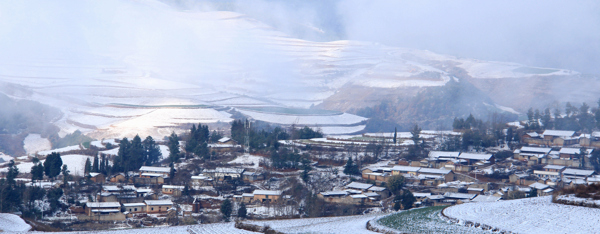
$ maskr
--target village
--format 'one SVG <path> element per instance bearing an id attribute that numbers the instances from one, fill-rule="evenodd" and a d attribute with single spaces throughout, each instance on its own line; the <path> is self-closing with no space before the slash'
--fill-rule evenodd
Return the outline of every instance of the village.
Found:
<path id="1" fill-rule="evenodd" d="M 464 131 L 432 131 L 416 129 L 411 132 L 368 133 L 353 135 L 339 135 L 290 138 L 275 141 L 280 154 L 270 153 L 250 146 L 249 142 L 237 142 L 233 138 L 249 140 L 248 131 L 244 131 L 218 134 L 192 149 L 186 146 L 200 128 L 181 133 L 181 139 L 167 137 L 156 142 L 162 156 L 155 162 L 118 173 L 108 170 L 121 162 L 123 140 L 106 139 L 85 144 L 41 152 L 2 163 L 2 179 L 9 179 L 12 167 L 22 172 L 12 180 L 27 187 L 39 187 L 47 192 L 47 198 L 30 198 L 38 211 L 28 220 L 66 230 L 144 227 L 167 225 L 184 225 L 249 219 L 253 220 L 352 215 L 428 206 L 442 206 L 473 202 L 491 202 L 537 196 L 552 195 L 557 189 L 598 182 L 595 147 L 600 147 L 600 131 L 585 135 L 574 131 L 546 130 L 524 130 L 520 122 L 507 123 L 502 131 L 523 132 L 518 142 L 509 140 L 492 147 L 468 147 L 469 150 L 444 150 L 448 142 L 463 137 Z M 51 178 L 45 177 L 35 178 L 35 168 L 28 172 L 27 167 L 40 165 L 56 153 L 60 154 L 65 165 L 61 174 Z M 50 201 L 50 196 L 57 188 L 62 191 L 56 202 Z M 276 156 L 284 159 L 285 166 L 276 166 Z M 173 151 L 178 151 L 179 158 L 173 158 Z M 78 160 L 69 160 L 74 157 L 83 157 Z"/>

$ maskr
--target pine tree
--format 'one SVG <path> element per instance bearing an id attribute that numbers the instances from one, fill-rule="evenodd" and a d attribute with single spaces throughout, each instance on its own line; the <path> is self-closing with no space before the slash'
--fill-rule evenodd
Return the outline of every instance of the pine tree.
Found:
<path id="1" fill-rule="evenodd" d="M 127 165 L 129 166 L 128 171 L 131 170 L 136 170 L 140 168 L 144 163 L 145 154 L 141 139 L 138 134 L 136 135 L 131 142 L 131 144 L 129 150 L 129 156 Z"/>
<path id="2" fill-rule="evenodd" d="M 162 154 L 159 147 L 155 142 L 151 136 L 148 136 L 143 142 L 143 146 L 145 154 L 145 165 L 149 166 L 150 165 L 157 163 L 162 156 Z"/>
<path id="3" fill-rule="evenodd" d="M 62 171 L 63 179 L 63 186 L 67 187 L 68 185 L 68 181 L 70 178 L 70 171 L 68 169 L 67 165 L 63 165 L 62 168 L 61 173 Z"/>
<path id="4" fill-rule="evenodd" d="M 393 137 L 393 143 L 396 144 L 397 142 L 397 129 L 395 126 L 395 129 Z"/>
<path id="5" fill-rule="evenodd" d="M 243 202 L 240 205 L 239 209 L 238 207 L 238 218 L 246 218 L 247 216 L 247 210 L 245 205 Z"/>
<path id="6" fill-rule="evenodd" d="M 91 163 L 89 158 L 87 158 L 85 163 L 84 170 L 84 174 L 86 175 L 90 173 L 91 171 Z"/>
<path id="7" fill-rule="evenodd" d="M 35 180 L 42 180 L 44 175 L 44 168 L 42 164 L 41 163 L 37 163 L 39 164 L 34 165 L 31 170 L 32 178 L 32 182 L 35 182 Z"/>
<path id="8" fill-rule="evenodd" d="M 97 153 L 94 157 L 94 161 L 93 163 L 92 170 L 90 171 L 95 172 L 99 172 L 99 160 L 98 155 Z"/>
<path id="9" fill-rule="evenodd" d="M 344 168 L 344 170 L 343 172 L 348 175 L 355 175 L 360 174 L 358 167 L 359 166 L 353 163 L 352 157 L 349 157 L 347 162 Z"/>
<path id="10" fill-rule="evenodd" d="M 230 218 L 232 210 L 232 205 L 230 200 L 228 199 L 226 199 L 221 205 L 221 206 L 220 210 L 226 222 L 228 222 Z"/>
<path id="11" fill-rule="evenodd" d="M 50 178 L 53 178 L 59 175 L 61 171 L 61 167 L 63 163 L 59 153 L 53 152 L 51 154 L 47 156 L 46 160 L 44 163 L 44 167 L 46 175 Z"/>
<path id="12" fill-rule="evenodd" d="M 169 156 L 169 158 L 172 163 L 176 162 L 179 158 L 180 151 L 179 148 L 179 139 L 177 135 L 173 132 L 169 137 L 169 139 L 168 146 L 170 151 Z"/>

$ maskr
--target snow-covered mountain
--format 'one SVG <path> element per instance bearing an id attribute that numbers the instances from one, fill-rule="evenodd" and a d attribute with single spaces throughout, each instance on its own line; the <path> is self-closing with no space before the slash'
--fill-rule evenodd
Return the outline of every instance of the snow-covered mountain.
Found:
<path id="1" fill-rule="evenodd" d="M 43 1 L 0 3 L 0 55 L 0 91 L 14 98 L 30 99 L 59 108 L 65 113 L 56 123 L 64 134 L 79 129 L 97 138 L 131 136 L 136 134 L 162 136 L 167 135 L 180 124 L 228 122 L 232 120 L 231 112 L 235 110 L 259 120 L 282 124 L 300 123 L 321 128 L 328 133 L 348 133 L 363 129 L 366 118 L 342 112 L 371 105 L 391 96 L 377 97 L 369 103 L 356 104 L 362 93 L 353 93 L 351 87 L 361 87 L 357 90 L 413 90 L 412 95 L 426 88 L 443 86 L 452 79 L 471 82 L 490 95 L 493 101 L 508 107 L 523 108 L 500 98 L 503 94 L 495 94 L 494 89 L 504 93 L 502 88 L 480 80 L 510 80 L 501 83 L 513 83 L 522 80 L 580 76 L 577 72 L 561 69 L 535 68 L 513 63 L 482 61 L 438 54 L 428 51 L 391 47 L 375 43 L 354 41 L 315 42 L 292 38 L 250 17 L 233 12 L 217 11 L 207 12 L 178 10 L 155 0 L 109 0 L 100 2 L 78 2 L 63 10 L 58 3 Z M 335 94 L 341 92 L 353 97 L 349 99 L 335 99 Z M 302 110 L 316 106 L 335 111 Z M 18 16 L 9 12 L 22 10 Z"/>

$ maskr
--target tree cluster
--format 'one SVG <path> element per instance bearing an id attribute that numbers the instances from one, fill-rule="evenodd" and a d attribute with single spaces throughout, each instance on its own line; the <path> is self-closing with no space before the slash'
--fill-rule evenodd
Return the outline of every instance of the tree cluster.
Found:
<path id="1" fill-rule="evenodd" d="M 148 136 L 143 142 L 137 134 L 130 142 L 127 138 L 123 138 L 119 143 L 120 148 L 117 155 L 114 160 L 111 172 L 126 172 L 139 169 L 142 165 L 151 165 L 158 162 L 161 156 L 162 155 L 158 146 L 154 141 L 152 137 Z M 102 162 L 107 162 L 104 156 Z M 96 162 L 94 162 L 94 167 L 96 167 Z M 106 171 L 108 168 L 102 168 Z M 101 167 L 97 169 L 101 171 Z M 91 169 L 95 170 L 96 168 Z"/>

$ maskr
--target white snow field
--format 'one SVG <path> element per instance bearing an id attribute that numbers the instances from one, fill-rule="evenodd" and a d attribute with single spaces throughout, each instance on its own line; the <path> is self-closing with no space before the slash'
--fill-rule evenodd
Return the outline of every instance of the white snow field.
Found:
<path id="1" fill-rule="evenodd" d="M 39 151 L 49 150 L 53 148 L 50 141 L 46 138 L 42 138 L 40 134 L 29 134 L 23 141 L 24 145 L 23 147 L 28 155 L 32 155 Z"/>
<path id="2" fill-rule="evenodd" d="M 366 214 L 368 215 L 347 216 L 337 217 L 315 218 L 292 219 L 286 220 L 256 221 L 248 221 L 248 223 L 263 226 L 268 225 L 275 230 L 286 233 L 338 233 L 342 234 L 357 233 L 377 233 L 366 229 L 366 223 L 371 220 L 383 214 Z"/>
<path id="3" fill-rule="evenodd" d="M 551 196 L 494 202 L 467 203 L 450 207 L 445 210 L 444 214 L 450 217 L 458 219 L 462 221 L 469 221 L 484 224 L 507 231 L 521 233 L 600 233 L 600 209 L 556 204 L 551 202 Z"/>
<path id="4" fill-rule="evenodd" d="M 133 229 L 111 230 L 96 231 L 80 232 L 54 232 L 57 233 L 83 233 L 106 234 L 130 234 L 134 233 L 147 234 L 174 234 L 178 233 L 199 234 L 209 233 L 212 234 L 252 234 L 257 232 L 252 232 L 235 228 L 234 226 L 234 222 L 229 222 L 227 223 L 222 223 L 204 224 L 185 226 L 176 226 L 156 227 L 152 227 Z M 32 233 L 48 233 L 46 232 L 29 232 Z"/>
<path id="5" fill-rule="evenodd" d="M 61 155 L 61 159 L 63 163 L 63 165 L 67 165 L 67 167 L 71 174 L 74 175 L 83 176 L 85 169 L 85 161 L 89 158 L 92 164 L 94 160 L 94 157 L 85 155 L 75 154 L 68 155 Z M 16 164 L 17 169 L 18 167 L 20 173 L 30 173 L 33 166 L 33 162 L 25 162 Z M 8 172 L 8 167 L 0 168 L 0 172 Z M 45 162 L 45 160 L 40 160 L 41 163 Z"/>
<path id="6" fill-rule="evenodd" d="M 260 161 L 265 159 L 265 157 L 258 156 L 246 154 L 234 158 L 236 159 L 233 160 L 228 162 L 228 164 L 241 164 L 246 166 L 250 166 L 252 168 L 258 168 L 260 163 Z"/>
<path id="7" fill-rule="evenodd" d="M 0 232 L 26 232 L 30 230 L 31 226 L 24 221 L 23 219 L 18 216 L 13 214 L 1 213 L 0 214 Z"/>

